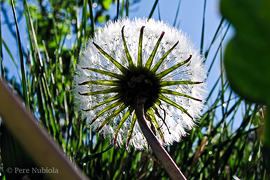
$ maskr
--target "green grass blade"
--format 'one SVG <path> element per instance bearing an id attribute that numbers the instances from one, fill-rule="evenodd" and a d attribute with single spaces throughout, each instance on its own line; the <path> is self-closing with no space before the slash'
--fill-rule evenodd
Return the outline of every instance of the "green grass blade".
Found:
<path id="1" fill-rule="evenodd" d="M 87 95 L 85 96 L 94 95 L 101 94 L 114 93 L 119 91 L 119 88 L 117 87 L 113 88 L 111 88 L 99 91 L 90 92 L 84 93 L 79 92 L 80 95 Z"/>
<path id="2" fill-rule="evenodd" d="M 220 78 L 221 75 L 220 75 L 213 86 L 211 90 L 208 94 L 208 96 L 205 101 L 205 104 L 208 102 L 211 97 L 219 82 Z"/>
<path id="3" fill-rule="evenodd" d="M 189 62 L 192 56 L 191 54 L 188 59 L 177 64 L 163 71 L 156 75 L 157 78 L 160 79 L 162 78 L 176 69 L 184 65 Z"/>
<path id="4" fill-rule="evenodd" d="M 90 125 L 99 117 L 104 113 L 109 110 L 123 103 L 119 100 L 120 101 L 118 101 L 114 103 L 109 105 L 97 114 L 93 119 L 90 124 Z"/>
<path id="5" fill-rule="evenodd" d="M 142 26 L 140 30 L 139 42 L 138 49 L 138 54 L 137 67 L 142 67 L 142 45 L 143 35 L 143 31 L 145 27 L 146 26 Z"/>
<path id="6" fill-rule="evenodd" d="M 101 155 L 109 150 L 114 147 L 113 144 L 110 144 L 105 150 L 98 153 L 91 154 L 86 156 L 82 158 L 83 159 L 79 161 L 78 164 L 88 163 L 89 162 L 101 156 Z"/>
<path id="7" fill-rule="evenodd" d="M 161 89 L 160 91 L 161 93 L 174 95 L 186 97 L 194 100 L 202 102 L 202 100 L 200 99 L 195 98 L 191 96 L 184 94 L 171 90 L 165 89 Z"/>
<path id="8" fill-rule="evenodd" d="M 152 18 L 152 16 L 155 10 L 158 3 L 158 0 L 155 0 L 155 2 L 148 17 L 148 19 Z"/>
<path id="9" fill-rule="evenodd" d="M 202 28 L 201 39 L 200 52 L 201 56 L 203 53 L 204 39 L 205 24 L 205 19 L 206 5 L 206 0 L 204 0 L 204 6 L 203 15 Z"/>
<path id="10" fill-rule="evenodd" d="M 129 15 L 129 0 L 126 0 L 126 7 L 125 5 L 126 11 L 126 16 L 128 19 Z"/>
<path id="11" fill-rule="evenodd" d="M 117 142 L 117 138 L 119 131 L 125 122 L 127 118 L 128 118 L 131 113 L 130 109 L 129 108 L 123 117 L 121 121 L 117 127 L 116 131 L 114 137 L 115 135 L 114 140 L 114 144 L 115 146 Z"/>
<path id="12" fill-rule="evenodd" d="M 131 68 L 135 67 L 134 66 L 133 61 L 128 50 L 128 49 L 124 35 L 124 27 L 125 27 L 124 25 L 121 32 L 122 34 L 122 38 L 125 50 L 126 55 L 128 60 L 129 66 Z"/>
<path id="13" fill-rule="evenodd" d="M 117 86 L 121 83 L 119 81 L 109 80 L 99 80 L 95 81 L 87 81 L 77 84 L 80 85 L 97 85 L 112 86 Z"/>
<path id="14" fill-rule="evenodd" d="M 158 3 L 158 18 L 160 22 L 161 20 L 161 18 L 160 7 Z"/>
<path id="15" fill-rule="evenodd" d="M 222 56 L 222 54 L 223 50 L 222 52 L 222 47 L 221 45 L 220 52 L 220 63 L 221 61 L 220 67 L 221 77 L 220 75 L 221 85 L 221 93 L 222 91 L 221 96 L 221 104 L 222 104 L 221 108 L 222 112 L 222 116 L 224 117 L 225 111 L 225 109 L 223 105 L 224 103 L 224 98 L 225 92 L 224 85 L 225 87 L 224 80 L 224 69 L 222 59 L 223 54 Z"/>
<path id="16" fill-rule="evenodd" d="M 126 71 L 128 70 L 117 61 L 107 53 L 94 42 L 93 43 L 99 51 L 113 63 L 122 73 L 128 72 Z"/>
<path id="17" fill-rule="evenodd" d="M 181 0 L 179 0 L 179 1 L 176 14 L 175 17 L 173 25 L 175 28 L 177 20 L 180 8 L 181 2 Z"/>
<path id="18" fill-rule="evenodd" d="M 208 74 L 209 74 L 211 70 L 216 59 L 216 57 L 218 54 L 221 47 L 222 43 L 226 36 L 228 31 L 230 28 L 230 23 L 227 27 L 227 28 L 224 34 L 220 43 L 219 42 L 219 46 L 218 49 L 217 49 L 212 61 L 208 69 Z"/>
<path id="19" fill-rule="evenodd" d="M 24 64 L 23 55 L 22 45 L 21 43 L 19 30 L 16 14 L 14 5 L 13 0 L 11 0 L 12 9 L 13 13 L 13 17 L 15 22 L 16 32 L 17 40 L 19 51 L 20 60 L 21 74 L 22 81 L 21 83 L 23 91 L 24 99 L 25 103 L 27 108 L 29 108 L 29 99 L 27 91 L 26 77 L 25 72 L 25 68 Z"/>
<path id="20" fill-rule="evenodd" d="M 163 55 L 163 56 L 158 62 L 151 70 L 152 72 L 156 72 L 162 63 L 172 50 L 176 47 L 179 42 L 178 40 L 175 45 Z"/>
<path id="21" fill-rule="evenodd" d="M 34 30 L 33 24 L 30 14 L 27 2 L 25 1 L 27 0 L 23 0 L 24 7 L 25 11 L 26 20 L 27 24 L 28 34 L 30 41 L 30 46 L 33 52 L 34 50 L 36 53 L 39 61 L 38 62 L 40 66 L 43 66 L 43 62 L 41 56 L 40 50 L 39 50 L 37 41 L 36 34 Z M 38 59 L 33 56 L 34 61 L 36 59 Z M 34 46 L 32 45 L 33 43 L 34 45 Z M 35 62 L 34 65 L 36 64 Z"/>
<path id="22" fill-rule="evenodd" d="M 185 109 L 181 106 L 174 102 L 168 98 L 161 94 L 159 94 L 159 99 L 177 108 L 186 114 L 192 119 L 194 118 L 188 113 L 186 109 Z"/>
<path id="23" fill-rule="evenodd" d="M 187 81 L 161 81 L 160 83 L 161 87 L 170 86 L 174 85 L 187 84 L 200 84 L 204 82 Z"/>
<path id="24" fill-rule="evenodd" d="M 95 24 L 93 12 L 93 10 L 92 3 L 93 5 L 93 0 L 88 0 L 90 14 L 91 24 L 91 37 L 94 38 L 94 34 L 95 28 L 94 30 L 95 26 L 94 28 Z"/>
<path id="25" fill-rule="evenodd" d="M 98 69 L 86 67 L 82 67 L 82 69 L 87 69 L 91 71 L 106 75 L 107 75 L 111 77 L 117 78 L 118 79 L 122 79 L 123 77 L 123 75 L 120 75 L 112 72 L 106 71 L 105 71 Z"/>
<path id="26" fill-rule="evenodd" d="M 158 48 L 161 41 L 164 36 L 165 32 L 163 31 L 160 36 L 151 54 L 150 55 L 150 56 L 145 65 L 146 68 L 149 69 L 150 69 L 151 66 L 154 58 L 156 54 Z"/>
<path id="27" fill-rule="evenodd" d="M 53 112 L 55 108 L 54 108 L 52 100 L 52 96 L 49 91 L 49 87 L 47 83 L 45 78 L 43 77 L 41 77 L 40 83 L 42 90 L 43 94 L 43 98 L 45 102 L 46 110 L 46 112 L 48 116 L 48 122 L 49 120 L 48 128 L 49 126 L 52 130 L 52 133 L 56 139 L 56 133 L 59 132 L 59 126 L 56 125 L 56 122 L 54 112 Z"/>
<path id="28" fill-rule="evenodd" d="M 87 31 L 88 33 L 87 28 L 87 0 L 83 0 L 83 6 L 82 10 L 83 8 L 82 17 L 83 15 L 82 20 L 84 33 L 84 37 L 83 35 L 85 42 L 87 38 Z"/>
<path id="29" fill-rule="evenodd" d="M 55 41 L 57 45 L 57 47 L 59 47 L 60 41 L 59 42 L 60 36 L 59 38 L 58 31 L 56 25 L 55 17 L 55 13 L 50 13 L 50 14 L 52 17 L 51 18 L 53 22 L 52 25 L 53 23 L 53 28 L 55 36 L 53 37 L 55 37 Z M 54 12 L 55 11 L 54 8 L 52 0 L 49 1 L 50 3 L 51 12 Z"/>
<path id="30" fill-rule="evenodd" d="M 205 59 L 207 59 L 208 55 L 209 52 L 216 39 L 219 32 L 225 19 L 223 16 L 222 18 L 217 29 L 213 38 L 210 44 L 210 45 L 206 51 L 204 55 Z"/>
<path id="31" fill-rule="evenodd" d="M 120 113 L 125 109 L 126 109 L 127 106 L 124 104 L 119 108 L 115 111 L 115 112 L 105 119 L 98 129 L 97 128 L 96 132 L 99 132 L 109 121 Z"/>
<path id="32" fill-rule="evenodd" d="M 124 6 L 125 5 L 124 1 L 122 1 L 121 14 L 120 12 L 121 18 L 122 19 L 123 18 Z"/>
<path id="33" fill-rule="evenodd" d="M 120 2 L 119 1 L 121 0 L 117 0 L 117 10 L 115 11 L 117 11 L 116 15 L 117 13 L 116 18 L 119 19 L 119 15 L 120 7 Z"/>
<path id="34" fill-rule="evenodd" d="M 9 56 L 11 59 L 17 71 L 18 73 L 19 71 L 18 70 L 19 68 L 14 59 L 12 54 L 4 40 L 5 39 L 2 39 L 2 43 L 4 46 L 4 47 L 9 55 Z M 19 77 L 21 78 L 20 75 Z"/>

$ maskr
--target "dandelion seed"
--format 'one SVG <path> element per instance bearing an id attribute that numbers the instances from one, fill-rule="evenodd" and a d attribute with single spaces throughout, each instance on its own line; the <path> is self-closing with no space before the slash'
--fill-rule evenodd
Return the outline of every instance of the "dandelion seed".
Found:
<path id="1" fill-rule="evenodd" d="M 148 125 L 162 145 L 169 145 L 176 141 L 180 141 L 182 136 L 186 135 L 186 130 L 193 128 L 195 119 L 199 117 L 203 106 L 201 102 L 203 98 L 205 84 L 202 83 L 206 76 L 202 58 L 190 42 L 187 36 L 179 30 L 172 28 L 160 21 L 141 19 L 135 19 L 133 22 L 128 19 L 115 22 L 109 22 L 106 27 L 99 29 L 95 34 L 95 39 L 90 39 L 80 56 L 74 79 L 74 88 L 75 104 L 77 104 L 77 108 L 83 112 L 83 116 L 87 118 L 92 127 L 116 144 L 120 146 L 126 142 L 127 147 L 130 143 L 134 148 L 139 149 L 147 148 L 147 142 L 139 127 L 134 109 L 137 104 L 143 104 Z"/>

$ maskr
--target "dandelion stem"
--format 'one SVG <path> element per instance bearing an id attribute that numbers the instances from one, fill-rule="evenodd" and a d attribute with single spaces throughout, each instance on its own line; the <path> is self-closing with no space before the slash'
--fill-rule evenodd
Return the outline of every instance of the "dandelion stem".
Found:
<path id="1" fill-rule="evenodd" d="M 186 180 L 186 179 L 177 166 L 173 160 L 164 148 L 158 141 L 153 133 L 146 123 L 146 121 L 144 113 L 144 105 L 142 104 L 140 104 L 135 107 L 135 111 L 138 121 L 140 127 L 149 144 L 157 157 L 162 164 L 165 169 L 171 178 L 171 179 L 176 180 Z"/>

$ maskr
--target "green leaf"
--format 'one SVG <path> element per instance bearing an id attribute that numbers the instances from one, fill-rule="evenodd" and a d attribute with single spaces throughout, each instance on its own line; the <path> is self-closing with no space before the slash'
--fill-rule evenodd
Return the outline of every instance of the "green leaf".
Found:
<path id="1" fill-rule="evenodd" d="M 98 19 L 98 21 L 101 23 L 105 21 L 106 19 L 106 17 L 102 15 L 103 16 L 99 16 Z"/>
<path id="2" fill-rule="evenodd" d="M 104 9 L 109 10 L 111 2 L 113 1 L 111 0 L 103 0 L 102 2 Z"/>
<path id="3" fill-rule="evenodd" d="M 270 62 L 269 64 L 270 56 L 269 50 L 270 50 L 270 0 L 259 0 L 255 1 L 251 0 L 221 0 L 221 11 L 225 18 L 229 20 L 235 28 L 236 33 L 232 40 L 227 45 L 224 57 L 224 63 L 228 80 L 229 80 L 231 86 L 235 91 L 246 99 L 255 102 L 270 102 Z"/>
<path id="4" fill-rule="evenodd" d="M 220 10 L 223 16 L 229 20 L 235 28 L 236 33 L 232 40 L 227 45 L 224 57 L 224 63 L 228 80 L 233 90 L 245 99 L 252 102 L 262 103 L 267 104 L 269 109 L 270 101 L 270 52 L 269 54 L 270 46 L 270 1 L 268 0 L 221 0 Z M 265 146 L 266 152 L 270 150 L 270 121 L 269 110 L 266 117 L 265 134 Z M 269 163 L 270 161 L 270 156 L 266 153 L 264 154 Z"/>

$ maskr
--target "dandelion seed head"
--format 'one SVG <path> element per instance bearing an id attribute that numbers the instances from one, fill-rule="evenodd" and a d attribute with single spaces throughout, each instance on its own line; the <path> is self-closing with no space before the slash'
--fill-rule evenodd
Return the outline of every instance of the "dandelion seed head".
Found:
<path id="1" fill-rule="evenodd" d="M 89 120 L 90 126 L 112 142 L 116 142 L 116 145 L 122 146 L 129 142 L 134 148 L 139 149 L 147 148 L 147 142 L 136 120 L 134 109 L 135 103 L 144 103 L 145 113 L 151 118 L 147 122 L 148 126 L 153 127 L 152 130 L 162 145 L 169 145 L 176 141 L 180 141 L 182 136 L 187 135 L 186 131 L 190 129 L 194 126 L 194 120 L 199 118 L 203 107 L 201 101 L 204 97 L 205 91 L 205 83 L 200 83 L 206 79 L 206 72 L 204 68 L 203 59 L 190 41 L 187 35 L 181 31 L 171 27 L 161 21 L 142 19 L 136 19 L 132 21 L 127 19 L 114 22 L 110 22 L 103 28 L 99 28 L 95 35 L 94 39 L 90 39 L 82 51 L 79 59 L 74 78 L 74 101 L 78 110 L 82 110 L 83 116 Z M 139 42 L 142 34 L 141 58 L 142 62 L 140 67 L 139 56 Z M 151 53 L 156 50 L 152 63 L 149 63 Z M 161 39 L 159 45 L 154 49 L 160 37 Z M 171 69 L 171 71 L 164 75 L 165 71 Z M 127 51 L 131 57 L 128 57 Z M 161 33 L 165 33 L 162 37 Z M 158 67 L 155 66 L 160 63 Z"/>

